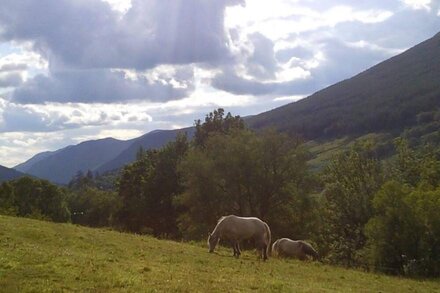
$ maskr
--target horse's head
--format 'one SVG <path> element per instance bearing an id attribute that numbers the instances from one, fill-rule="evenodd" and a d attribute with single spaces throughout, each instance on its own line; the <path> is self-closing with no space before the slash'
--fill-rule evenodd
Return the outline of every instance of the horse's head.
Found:
<path id="1" fill-rule="evenodd" d="M 207 240 L 208 244 L 209 250 L 210 253 L 214 252 L 214 250 L 219 241 L 219 237 L 215 235 L 210 233 L 208 237 L 208 242 Z"/>

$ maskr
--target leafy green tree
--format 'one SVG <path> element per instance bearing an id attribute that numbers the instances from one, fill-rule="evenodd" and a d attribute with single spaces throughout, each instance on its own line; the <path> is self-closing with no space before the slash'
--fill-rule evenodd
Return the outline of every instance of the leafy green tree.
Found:
<path id="1" fill-rule="evenodd" d="M 425 190 L 421 187 L 409 194 L 407 201 L 408 206 L 411 207 L 418 228 L 417 233 L 419 236 L 418 249 L 417 254 L 413 259 L 415 263 L 414 271 L 408 273 L 418 274 L 423 276 L 438 277 L 440 276 L 440 194 L 440 187 L 430 190 Z"/>
<path id="2" fill-rule="evenodd" d="M 370 261 L 374 268 L 381 271 L 402 274 L 409 274 L 427 276 L 438 276 L 440 272 L 440 216 L 438 212 L 440 208 L 440 160 L 436 149 L 428 146 L 417 149 L 411 149 L 406 140 L 398 139 L 396 143 L 397 153 L 391 162 L 391 180 L 384 184 L 373 200 L 374 216 L 367 224 L 368 250 Z"/>
<path id="3" fill-rule="evenodd" d="M 89 186 L 85 186 L 70 192 L 69 201 L 69 206 L 72 216 L 72 223 L 95 227 L 109 227 L 115 224 L 114 218 L 120 207 L 120 198 L 118 197 L 116 192 L 100 190 Z"/>
<path id="4" fill-rule="evenodd" d="M 406 259 L 413 259 L 417 254 L 418 239 L 417 232 L 418 228 L 410 206 L 406 203 L 406 198 L 410 192 L 410 189 L 395 181 L 390 181 L 383 185 L 383 186 L 374 198 L 373 203 L 376 215 L 368 223 L 366 227 L 366 234 L 369 239 L 369 252 L 374 267 L 382 271 L 390 273 L 403 273 Z"/>
<path id="5" fill-rule="evenodd" d="M 321 211 L 321 227 L 318 232 L 317 240 L 324 249 L 322 250 L 329 252 L 328 258 L 333 262 L 350 266 L 354 266 L 364 263 L 363 257 L 360 254 L 361 250 L 365 245 L 367 240 L 364 229 L 365 225 L 371 217 L 373 212 L 372 205 L 372 200 L 375 194 L 379 189 L 383 181 L 383 175 L 380 162 L 372 156 L 369 150 L 355 146 L 350 150 L 340 154 L 333 158 L 323 172 L 323 178 L 325 185 L 324 196 Z"/>
<path id="6" fill-rule="evenodd" d="M 267 130 L 259 136 L 251 131 L 237 127 L 227 133 L 213 133 L 204 141 L 204 148 L 193 148 L 180 166 L 185 180 L 185 192 L 178 198 L 179 202 L 186 210 L 180 218 L 180 226 L 184 235 L 188 237 L 201 238 L 213 227 L 219 217 L 228 214 L 235 214 L 245 216 L 256 216 L 270 222 L 271 228 L 277 233 L 299 236 L 306 229 L 302 217 L 308 214 L 312 202 L 307 196 L 311 185 L 308 176 L 306 164 L 307 155 L 304 149 L 298 141 L 277 133 L 273 130 Z"/>
<path id="7" fill-rule="evenodd" d="M 10 182 L 3 182 L 0 186 L 0 213 L 5 215 L 9 215 L 13 216 L 17 214 L 17 208 L 15 204 L 15 195 L 14 188 Z"/>
<path id="8" fill-rule="evenodd" d="M 210 135 L 217 134 L 225 134 L 229 133 L 232 129 L 244 129 L 245 125 L 243 119 L 238 116 L 233 116 L 229 111 L 225 117 L 224 109 L 220 108 L 206 115 L 204 122 L 202 123 L 200 119 L 195 121 L 195 125 L 196 131 L 194 135 L 194 142 L 196 146 L 200 147 L 204 147 L 206 141 Z"/>
<path id="9" fill-rule="evenodd" d="M 404 274 L 403 273 L 426 276 L 440 276 L 440 216 L 438 212 L 440 208 L 440 187 L 433 190 L 427 190 L 423 187 L 413 188 L 394 181 L 386 183 L 376 195 L 373 202 L 376 215 L 367 223 L 367 235 L 369 239 L 369 250 L 371 262 L 375 269 L 391 273 Z"/>
<path id="10" fill-rule="evenodd" d="M 173 203 L 175 197 L 183 191 L 181 176 L 176 167 L 185 155 L 189 146 L 189 143 L 185 134 L 177 137 L 175 141 L 168 144 L 160 150 L 149 150 L 138 155 L 138 160 L 127 166 L 122 171 L 118 191 L 122 204 L 117 216 L 119 224 L 126 230 L 142 233 L 151 233 L 157 236 L 174 237 L 178 237 L 178 231 L 176 221 L 178 211 Z"/>
<path id="11" fill-rule="evenodd" d="M 48 181 L 44 180 L 33 179 L 29 177 L 23 177 L 21 178 L 2 185 L 0 192 L 0 203 L 2 204 L 2 208 L 7 210 L 11 214 L 19 216 L 29 217 L 45 219 L 57 222 L 66 222 L 70 221 L 70 212 L 67 206 L 67 196 L 65 190 L 57 186 L 52 184 Z"/>

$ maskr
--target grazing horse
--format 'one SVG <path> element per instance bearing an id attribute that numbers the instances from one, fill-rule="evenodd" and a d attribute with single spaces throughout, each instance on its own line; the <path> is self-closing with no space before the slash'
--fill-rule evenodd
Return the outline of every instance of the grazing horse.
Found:
<path id="1" fill-rule="evenodd" d="M 240 217 L 233 215 L 229 215 L 220 218 L 215 228 L 208 238 L 209 252 L 213 252 L 220 239 L 230 240 L 234 251 L 234 256 L 238 258 L 241 253 L 239 244 L 241 240 L 252 239 L 255 241 L 256 248 L 260 251 L 260 255 L 263 260 L 267 260 L 267 256 L 270 251 L 271 235 L 269 226 L 261 220 L 255 217 Z"/>
<path id="2" fill-rule="evenodd" d="M 291 257 L 296 258 L 302 260 L 306 260 L 307 256 L 311 256 L 316 261 L 319 257 L 319 256 L 315 249 L 308 243 L 304 241 L 300 240 L 295 241 L 288 238 L 283 238 L 275 241 L 272 246 L 272 255 L 282 257 Z"/>

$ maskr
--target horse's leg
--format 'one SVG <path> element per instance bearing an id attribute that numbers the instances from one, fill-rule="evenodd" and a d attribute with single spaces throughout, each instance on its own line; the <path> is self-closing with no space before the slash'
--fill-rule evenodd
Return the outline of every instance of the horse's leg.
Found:
<path id="1" fill-rule="evenodd" d="M 239 245 L 239 241 L 237 241 L 236 244 L 237 257 L 239 257 L 241 254 L 240 246 Z"/>
<path id="2" fill-rule="evenodd" d="M 263 245 L 262 251 L 263 255 L 263 260 L 266 261 L 268 259 L 267 254 L 267 249 L 268 245 L 266 244 L 267 245 Z"/>
<path id="3" fill-rule="evenodd" d="M 236 243 L 236 241 L 232 240 L 231 241 L 233 249 L 233 253 L 234 251 L 233 256 L 236 257 L 237 256 Z"/>
<path id="4" fill-rule="evenodd" d="M 266 251 L 266 246 L 263 241 L 256 241 L 257 252 L 259 249 L 260 254 L 260 258 L 264 260 L 268 259 L 267 258 Z"/>

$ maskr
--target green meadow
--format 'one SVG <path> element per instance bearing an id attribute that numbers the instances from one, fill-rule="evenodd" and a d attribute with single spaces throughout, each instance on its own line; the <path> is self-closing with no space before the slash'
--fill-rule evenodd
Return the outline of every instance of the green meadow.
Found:
<path id="1" fill-rule="evenodd" d="M 440 280 L 414 280 L 352 270 L 311 262 L 303 262 L 292 260 L 282 260 L 271 258 L 266 262 L 260 261 L 254 251 L 246 251 L 240 259 L 233 258 L 231 248 L 221 248 L 214 254 L 208 253 L 205 243 L 182 243 L 157 239 L 150 237 L 123 233 L 102 229 L 94 229 L 68 224 L 59 224 L 23 218 L 0 216 L 0 292 L 62 292 L 77 291 L 100 292 L 288 292 L 440 292 Z"/>

